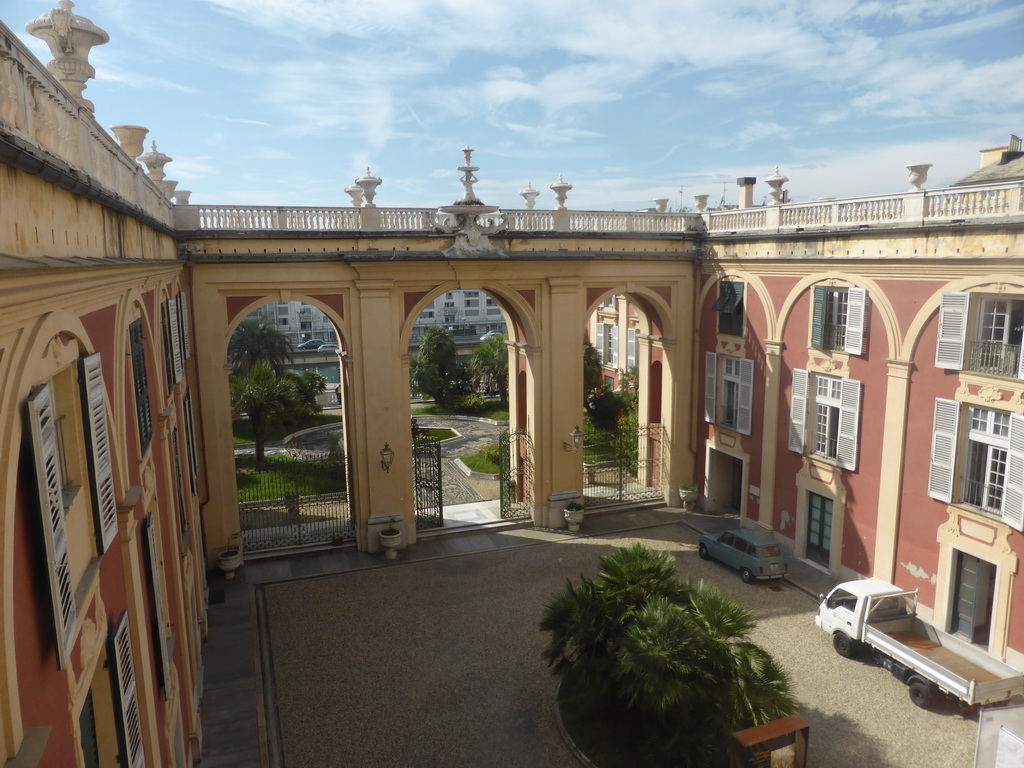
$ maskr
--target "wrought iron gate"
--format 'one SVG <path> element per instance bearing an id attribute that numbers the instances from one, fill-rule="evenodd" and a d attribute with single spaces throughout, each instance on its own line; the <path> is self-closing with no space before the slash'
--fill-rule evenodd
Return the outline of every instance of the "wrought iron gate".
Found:
<path id="1" fill-rule="evenodd" d="M 242 540 L 245 550 L 251 552 L 336 541 L 354 538 L 354 518 L 347 482 L 350 475 L 345 456 L 337 453 L 325 454 L 305 454 L 298 457 L 267 456 L 262 470 L 256 471 L 254 457 L 236 457 L 236 472 Z"/>
<path id="2" fill-rule="evenodd" d="M 515 430 L 502 432 L 499 438 L 500 494 L 500 515 L 502 519 L 528 517 L 532 515 L 533 507 L 533 450 L 532 441 L 528 433 L 524 431 Z"/>
<path id="3" fill-rule="evenodd" d="M 416 437 L 413 446 L 413 471 L 416 523 L 417 530 L 443 527 L 441 444 L 440 440 L 427 437 Z"/>
<path id="4" fill-rule="evenodd" d="M 582 453 L 584 461 L 584 502 L 587 507 L 631 501 L 663 499 L 663 426 L 655 423 L 610 432 L 588 431 L 584 434 Z"/>

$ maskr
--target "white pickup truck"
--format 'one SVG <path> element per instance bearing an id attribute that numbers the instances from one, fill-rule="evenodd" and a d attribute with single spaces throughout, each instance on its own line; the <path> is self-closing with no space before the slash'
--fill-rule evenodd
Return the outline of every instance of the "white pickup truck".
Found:
<path id="1" fill-rule="evenodd" d="M 880 580 L 870 579 L 841 583 L 821 599 L 814 621 L 819 628 L 832 635 L 834 648 L 841 656 L 850 657 L 865 648 L 871 648 L 877 661 L 908 686 L 911 700 L 919 707 L 928 708 L 940 690 L 956 697 L 964 708 L 1007 700 L 1014 695 L 1024 693 L 1024 674 L 987 654 L 983 650 L 925 623 L 916 615 L 917 591 L 906 591 Z"/>

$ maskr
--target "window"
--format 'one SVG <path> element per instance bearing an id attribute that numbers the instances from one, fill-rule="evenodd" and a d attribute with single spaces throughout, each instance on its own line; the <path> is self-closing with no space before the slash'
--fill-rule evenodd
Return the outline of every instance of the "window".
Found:
<path id="1" fill-rule="evenodd" d="M 814 287 L 812 317 L 811 346 L 816 349 L 841 351 L 858 355 L 862 353 L 866 298 L 866 291 L 861 288 L 832 288 L 818 285 Z"/>
<path id="2" fill-rule="evenodd" d="M 446 301 L 442 304 L 444 308 L 455 308 L 455 302 L 453 301 Z"/>
<path id="3" fill-rule="evenodd" d="M 633 368 L 637 365 L 637 331 L 634 327 L 627 329 L 627 368 L 631 370 Z"/>
<path id="4" fill-rule="evenodd" d="M 719 313 L 718 320 L 718 333 L 734 336 L 742 336 L 744 331 L 744 305 L 743 300 L 745 284 L 740 282 L 723 281 L 719 281 L 719 293 L 718 298 L 711 309 Z"/>
<path id="5" fill-rule="evenodd" d="M 789 441 L 789 449 L 801 454 L 805 451 L 809 399 L 813 402 L 812 433 L 811 449 L 814 455 L 833 461 L 843 469 L 856 470 L 858 457 L 859 416 L 861 393 L 861 385 L 859 381 L 815 374 L 812 380 L 808 370 L 796 369 L 793 373 L 793 381 Z M 809 388 L 813 385 L 813 400 Z"/>
<path id="6" fill-rule="evenodd" d="M 966 412 L 967 433 L 960 445 L 958 433 L 963 406 L 956 401 L 937 399 L 935 404 L 928 495 L 942 501 L 969 505 L 999 517 L 1019 531 L 1024 525 L 1024 417 L 1016 414 L 968 405 Z M 958 455 L 961 463 L 959 492 L 956 485 Z"/>
<path id="7" fill-rule="evenodd" d="M 967 293 L 943 293 L 941 301 L 936 356 L 936 367 L 954 370 L 962 369 L 994 376 L 1024 378 L 1024 356 L 1021 351 L 1024 334 L 1024 299 L 981 296 L 975 299 L 976 310 L 973 334 L 969 330 L 971 295 Z"/>
<path id="8" fill-rule="evenodd" d="M 832 459 L 837 459 L 838 440 L 841 400 L 841 380 L 826 376 L 817 376 L 816 381 L 815 412 L 815 420 L 813 434 L 813 453 Z"/>
<path id="9" fill-rule="evenodd" d="M 149 578 L 149 597 L 152 614 L 152 630 L 161 684 L 167 697 L 171 691 L 170 678 L 172 663 L 170 648 L 166 634 L 164 591 L 162 581 L 162 559 L 156 536 L 156 525 L 152 511 L 145 519 L 146 538 L 145 543 L 145 562 L 147 574 Z"/>
<path id="10" fill-rule="evenodd" d="M 127 613 L 123 612 L 116 623 L 111 640 L 114 658 L 113 671 L 116 681 L 116 690 L 120 701 L 121 725 L 119 732 L 122 753 L 129 768 L 141 768 L 145 761 L 143 747 L 141 721 L 138 703 L 137 690 Z"/>
<path id="11" fill-rule="evenodd" d="M 469 298 L 464 300 L 464 306 L 468 308 L 475 308 L 480 306 L 479 299 L 475 298 Z"/>
<path id="12" fill-rule="evenodd" d="M 596 343 L 595 347 L 601 357 L 603 365 L 611 367 L 618 367 L 618 328 L 615 324 L 597 323 L 596 327 L 597 333 Z"/>
<path id="13" fill-rule="evenodd" d="M 129 325 L 130 350 L 131 358 L 136 411 L 140 444 L 140 453 L 144 455 L 152 440 L 153 430 L 149 399 L 149 394 L 141 320 L 136 320 Z"/>
<path id="14" fill-rule="evenodd" d="M 710 423 L 716 423 L 747 435 L 751 434 L 753 394 L 753 361 L 749 359 L 732 357 L 709 352 L 705 356 L 706 365 L 705 376 L 705 420 Z M 719 366 L 721 370 L 721 397 L 719 402 L 719 386 L 718 382 Z"/>

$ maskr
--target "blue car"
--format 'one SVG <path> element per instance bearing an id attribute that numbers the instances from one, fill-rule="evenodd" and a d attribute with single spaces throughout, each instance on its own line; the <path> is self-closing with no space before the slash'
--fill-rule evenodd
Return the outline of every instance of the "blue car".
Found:
<path id="1" fill-rule="evenodd" d="M 756 530 L 736 529 L 722 533 L 718 536 L 704 535 L 700 536 L 698 552 L 702 559 L 715 559 L 739 570 L 740 577 L 746 583 L 751 583 L 757 579 L 769 579 L 782 578 L 788 570 L 788 565 L 779 546 L 769 535 Z"/>

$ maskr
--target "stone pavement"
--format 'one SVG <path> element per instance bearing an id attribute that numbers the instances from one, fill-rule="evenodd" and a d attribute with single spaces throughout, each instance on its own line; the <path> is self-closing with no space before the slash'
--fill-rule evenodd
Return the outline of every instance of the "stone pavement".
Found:
<path id="1" fill-rule="evenodd" d="M 209 583 L 209 639 L 204 647 L 204 694 L 201 707 L 204 744 L 203 768 L 279 768 L 280 745 L 276 743 L 274 729 L 268 729 L 267 713 L 276 713 L 272 686 L 263 686 L 264 671 L 273 669 L 267 626 L 261 626 L 263 591 L 258 586 L 311 577 L 393 567 L 397 562 L 386 563 L 381 556 L 344 547 L 246 562 L 234 581 L 226 581 L 217 573 L 211 573 Z M 458 534 L 422 535 L 416 543 L 401 553 L 397 564 L 434 560 L 463 554 L 494 552 L 572 538 L 598 537 L 677 525 L 693 532 L 715 534 L 738 525 L 737 516 L 686 512 L 677 508 L 646 506 L 588 514 L 578 536 L 561 531 L 534 530 L 521 523 L 459 530 Z M 837 583 L 826 572 L 795 559 L 790 563 L 789 583 L 814 598 Z"/>

